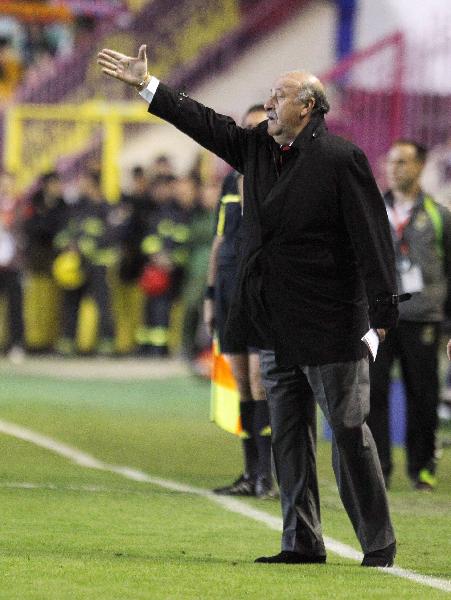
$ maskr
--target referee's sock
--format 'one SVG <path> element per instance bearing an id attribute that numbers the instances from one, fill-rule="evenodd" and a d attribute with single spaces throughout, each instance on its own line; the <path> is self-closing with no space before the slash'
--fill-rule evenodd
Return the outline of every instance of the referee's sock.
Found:
<path id="1" fill-rule="evenodd" d="M 254 432 L 254 412 L 256 403 L 252 400 L 240 401 L 240 410 L 242 429 L 241 437 L 243 446 L 244 461 L 245 475 L 251 479 L 255 480 L 258 468 L 259 458 Z"/>

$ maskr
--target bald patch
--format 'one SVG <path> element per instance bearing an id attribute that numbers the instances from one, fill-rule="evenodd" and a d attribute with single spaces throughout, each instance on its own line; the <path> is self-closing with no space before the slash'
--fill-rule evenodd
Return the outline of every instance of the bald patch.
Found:
<path id="1" fill-rule="evenodd" d="M 305 85 L 308 85 L 321 92 L 325 94 L 325 89 L 322 83 L 316 76 L 309 72 L 303 71 L 290 71 L 281 75 L 281 79 L 284 78 L 293 85 L 297 85 L 301 87 Z"/>
<path id="2" fill-rule="evenodd" d="M 271 91 L 271 95 L 275 95 L 278 91 L 288 91 L 293 89 L 297 91 L 300 91 L 305 88 L 309 88 L 315 92 L 325 95 L 325 88 L 319 79 L 314 75 L 306 71 L 290 71 L 280 75 L 276 81 L 274 87 Z"/>

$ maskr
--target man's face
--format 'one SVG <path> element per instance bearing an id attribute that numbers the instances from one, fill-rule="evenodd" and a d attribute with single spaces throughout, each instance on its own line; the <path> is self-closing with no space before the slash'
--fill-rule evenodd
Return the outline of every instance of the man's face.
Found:
<path id="1" fill-rule="evenodd" d="M 408 191 L 413 185 L 418 184 L 419 180 L 424 164 L 417 157 L 416 148 L 409 144 L 396 144 L 390 150 L 387 156 L 386 166 L 387 172 L 387 177 L 390 188 L 396 191 Z"/>
<path id="2" fill-rule="evenodd" d="M 199 191 L 198 187 L 193 179 L 189 177 L 182 177 L 176 182 L 175 187 L 175 196 L 177 200 L 179 205 L 186 209 L 193 208 L 199 195 Z"/>
<path id="3" fill-rule="evenodd" d="M 281 76 L 275 83 L 274 87 L 271 91 L 270 98 L 266 101 L 265 105 L 268 121 L 268 132 L 278 143 L 287 143 L 293 140 L 299 132 L 302 127 L 303 112 L 305 108 L 305 104 L 298 99 L 299 90 L 301 82 L 293 78 L 289 76 Z"/>
<path id="4" fill-rule="evenodd" d="M 159 204 L 164 204 L 168 202 L 172 198 L 173 192 L 173 184 L 169 182 L 159 181 L 154 184 L 151 189 L 151 193 L 154 200 Z"/>
<path id="5" fill-rule="evenodd" d="M 147 193 L 148 189 L 148 182 L 146 176 L 143 174 L 138 174 L 140 175 L 135 175 L 132 180 L 132 187 L 133 193 L 137 194 L 138 195 L 144 195 Z"/>

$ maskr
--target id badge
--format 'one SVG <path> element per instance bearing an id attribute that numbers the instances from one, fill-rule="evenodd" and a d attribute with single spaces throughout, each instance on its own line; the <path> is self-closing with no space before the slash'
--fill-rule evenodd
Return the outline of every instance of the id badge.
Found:
<path id="1" fill-rule="evenodd" d="M 418 265 L 411 265 L 408 270 L 400 274 L 401 279 L 402 289 L 404 293 L 414 293 L 421 292 L 424 288 L 424 284 L 423 277 L 421 269 Z"/>

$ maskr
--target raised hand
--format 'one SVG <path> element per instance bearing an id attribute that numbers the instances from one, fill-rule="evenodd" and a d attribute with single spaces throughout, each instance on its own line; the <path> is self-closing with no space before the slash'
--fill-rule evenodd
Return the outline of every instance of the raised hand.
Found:
<path id="1" fill-rule="evenodd" d="M 143 82 L 147 75 L 147 66 L 146 45 L 141 45 L 139 49 L 137 57 L 130 57 L 116 51 L 109 49 L 104 49 L 98 53 L 97 63 L 102 66 L 102 72 L 108 75 L 131 85 L 136 86 Z"/>

